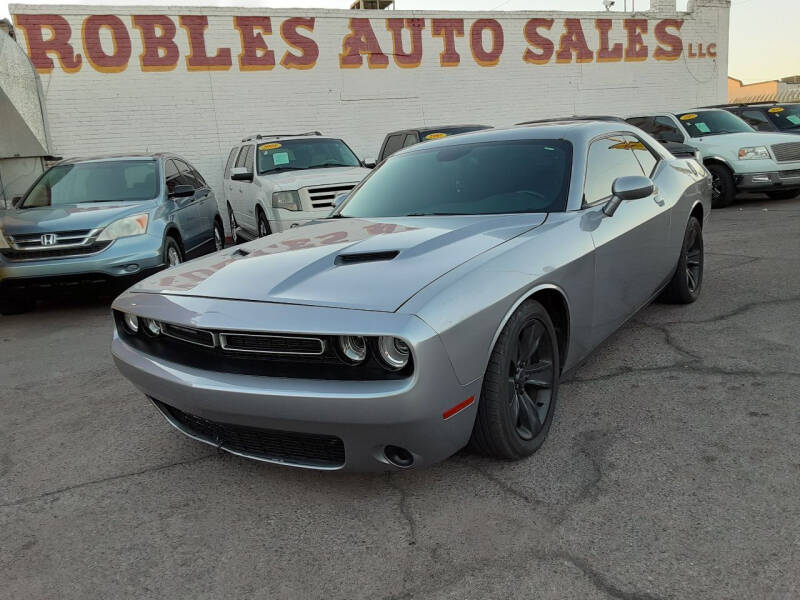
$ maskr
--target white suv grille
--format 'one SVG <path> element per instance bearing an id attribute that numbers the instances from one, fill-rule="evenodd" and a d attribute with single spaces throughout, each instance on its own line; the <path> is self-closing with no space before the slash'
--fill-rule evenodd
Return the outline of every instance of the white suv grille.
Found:
<path id="1" fill-rule="evenodd" d="M 334 201 L 338 195 L 349 192 L 357 185 L 351 182 L 350 184 L 336 184 L 305 189 L 313 209 L 333 207 Z"/>

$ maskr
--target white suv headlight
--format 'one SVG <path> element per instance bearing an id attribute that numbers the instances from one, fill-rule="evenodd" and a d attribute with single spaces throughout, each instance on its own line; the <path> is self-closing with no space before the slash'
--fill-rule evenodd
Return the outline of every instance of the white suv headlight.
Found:
<path id="1" fill-rule="evenodd" d="M 146 233 L 149 219 L 147 212 L 142 214 L 134 215 L 117 220 L 106 227 L 98 236 L 97 241 L 110 241 L 126 237 L 141 235 Z"/>
<path id="2" fill-rule="evenodd" d="M 302 207 L 300 197 L 298 191 L 283 191 L 274 193 L 272 197 L 272 204 L 273 208 L 279 208 L 292 211 L 301 211 Z"/>
<path id="3" fill-rule="evenodd" d="M 739 160 L 757 160 L 772 159 L 766 146 L 757 146 L 755 147 L 745 147 L 740 149 L 738 155 Z"/>

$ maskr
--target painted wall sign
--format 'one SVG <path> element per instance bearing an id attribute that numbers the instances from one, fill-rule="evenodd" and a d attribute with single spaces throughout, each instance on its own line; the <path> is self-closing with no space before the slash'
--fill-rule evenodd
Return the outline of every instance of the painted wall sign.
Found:
<path id="1" fill-rule="evenodd" d="M 523 19 L 513 30 L 496 19 L 430 18 L 342 19 L 338 49 L 316 39 L 316 17 L 230 16 L 228 30 L 223 33 L 218 19 L 211 31 L 208 16 L 194 14 L 174 16 L 151 14 L 116 15 L 94 14 L 81 17 L 80 27 L 74 27 L 75 20 L 58 14 L 14 14 L 14 23 L 21 33 L 29 57 L 40 74 L 58 69 L 71 74 L 88 68 L 103 73 L 121 73 L 137 62 L 142 72 L 162 72 L 183 68 L 189 71 L 225 71 L 236 69 L 242 72 L 270 71 L 277 68 L 303 70 L 314 69 L 322 53 L 337 53 L 339 69 L 413 69 L 420 66 L 427 52 L 436 51 L 440 68 L 456 68 L 468 60 L 482 67 L 496 67 L 502 60 L 514 60 L 533 66 L 550 64 L 675 61 L 683 57 L 694 59 L 716 59 L 717 43 L 683 39 L 684 20 L 675 18 L 655 20 L 643 18 L 610 19 L 546 18 Z M 212 40 L 235 31 L 239 44 L 217 46 Z M 522 41 L 525 51 L 509 57 L 508 40 Z M 389 32 L 389 41 L 380 39 L 378 32 Z M 470 54 L 464 56 L 464 41 Z"/>

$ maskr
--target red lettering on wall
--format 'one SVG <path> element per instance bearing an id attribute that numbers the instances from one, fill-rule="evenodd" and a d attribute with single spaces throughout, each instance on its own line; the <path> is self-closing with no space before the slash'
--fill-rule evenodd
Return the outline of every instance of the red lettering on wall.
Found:
<path id="1" fill-rule="evenodd" d="M 559 49 L 556 55 L 556 61 L 559 63 L 572 63 L 573 53 L 575 53 L 577 63 L 586 63 L 591 62 L 594 58 L 594 54 L 587 44 L 580 20 L 576 18 L 567 18 L 564 22 L 564 32 L 560 39 Z"/>
<path id="2" fill-rule="evenodd" d="M 64 71 L 68 73 L 73 73 L 79 71 L 82 63 L 81 55 L 76 53 L 70 43 L 71 35 L 71 29 L 68 22 L 62 16 L 45 14 L 29 15 L 21 14 L 15 16 L 15 26 L 24 32 L 29 56 L 34 67 L 40 73 L 51 73 L 54 65 L 51 55 L 55 55 Z M 43 29 L 49 29 L 50 35 L 48 39 L 44 38 Z"/>
<path id="3" fill-rule="evenodd" d="M 707 54 L 709 57 L 716 58 L 718 54 L 717 51 L 717 45 L 716 43 L 712 43 L 707 45 Z"/>
<path id="4" fill-rule="evenodd" d="M 117 73 L 126 70 L 132 52 L 131 41 L 128 31 L 123 22 L 117 17 L 113 15 L 92 15 L 85 19 L 82 26 L 82 36 L 84 53 L 91 66 L 97 71 L 107 73 Z M 109 32 L 113 46 L 112 54 L 106 54 L 101 42 L 100 33 L 103 28 L 107 28 Z"/>
<path id="5" fill-rule="evenodd" d="M 675 61 L 683 54 L 683 41 L 679 36 L 668 31 L 669 28 L 673 28 L 680 32 L 683 24 L 683 20 L 673 19 L 666 19 L 659 22 L 656 26 L 654 31 L 656 39 L 660 45 L 654 50 L 654 58 L 658 60 L 669 61 Z"/>
<path id="6" fill-rule="evenodd" d="M 523 60 L 526 62 L 539 65 L 547 64 L 552 58 L 554 51 L 554 43 L 549 39 L 540 34 L 538 30 L 541 29 L 551 30 L 554 23 L 554 19 L 534 18 L 528 21 L 524 28 L 524 34 L 529 45 L 542 51 L 536 52 L 527 47 L 523 55 Z"/>
<path id="7" fill-rule="evenodd" d="M 440 65 L 443 67 L 457 67 L 460 63 L 460 56 L 456 49 L 455 42 L 455 37 L 464 37 L 464 23 L 463 19 L 432 19 L 432 35 L 435 37 L 441 37 L 443 41 L 443 50 L 440 54 Z"/>
<path id="8" fill-rule="evenodd" d="M 366 54 L 368 67 L 372 69 L 379 68 L 386 68 L 389 62 L 388 58 L 382 51 L 369 20 L 365 18 L 350 18 L 350 33 L 343 39 L 340 63 L 341 68 L 359 68 L 363 63 L 362 54 Z"/>
<path id="9" fill-rule="evenodd" d="M 147 72 L 174 70 L 177 65 L 179 57 L 179 51 L 174 39 L 176 32 L 176 27 L 172 19 L 163 15 L 136 15 L 132 17 L 132 25 L 140 31 L 143 50 L 139 58 L 142 71 Z"/>
<path id="10" fill-rule="evenodd" d="M 281 37 L 290 46 L 301 51 L 300 56 L 288 51 L 282 57 L 281 64 L 284 68 L 305 70 L 313 68 L 316 64 L 319 56 L 319 48 L 316 42 L 308 37 L 301 34 L 298 30 L 302 29 L 310 32 L 314 32 L 315 22 L 315 17 L 304 18 L 300 17 L 286 19 L 281 26 Z"/>
<path id="11" fill-rule="evenodd" d="M 239 32 L 242 50 L 238 57 L 239 66 L 241 71 L 260 71 L 273 69 L 275 65 L 275 54 L 269 47 L 263 35 L 272 35 L 272 29 L 270 17 L 256 16 L 235 16 L 234 21 L 234 26 Z"/>
<path id="12" fill-rule="evenodd" d="M 613 21 L 610 19 L 598 19 L 594 22 L 599 35 L 600 46 L 596 53 L 596 58 L 598 63 L 607 62 L 617 62 L 622 61 L 624 49 L 623 44 L 619 43 L 614 44 L 613 48 L 610 47 L 609 34 L 613 26 Z"/>
<path id="13" fill-rule="evenodd" d="M 425 27 L 425 20 L 416 18 L 410 19 L 393 18 L 386 20 L 386 26 L 388 31 L 392 33 L 394 59 L 397 66 L 403 68 L 413 68 L 417 67 L 421 64 L 422 56 L 422 31 Z M 408 29 L 410 33 L 411 43 L 411 51 L 405 53 L 402 34 L 404 29 Z"/>
<path id="14" fill-rule="evenodd" d="M 186 58 L 187 69 L 191 71 L 204 70 L 228 70 L 232 64 L 230 48 L 219 48 L 214 56 L 209 56 L 206 49 L 205 32 L 208 27 L 208 17 L 199 15 L 180 15 L 179 20 L 180 25 L 186 30 L 189 43 L 189 54 Z"/>
<path id="15" fill-rule="evenodd" d="M 494 66 L 498 64 L 504 48 L 504 34 L 503 29 L 499 22 L 493 19 L 478 19 L 473 23 L 470 33 L 470 46 L 473 57 L 476 63 L 483 67 Z M 488 30 L 491 33 L 492 43 L 491 49 L 487 51 L 483 45 L 483 32 Z"/>
<path id="16" fill-rule="evenodd" d="M 649 48 L 644 42 L 642 35 L 648 32 L 648 19 L 624 19 L 624 26 L 627 32 L 627 46 L 625 52 L 625 61 L 630 62 L 639 62 L 647 60 L 649 53 Z"/>

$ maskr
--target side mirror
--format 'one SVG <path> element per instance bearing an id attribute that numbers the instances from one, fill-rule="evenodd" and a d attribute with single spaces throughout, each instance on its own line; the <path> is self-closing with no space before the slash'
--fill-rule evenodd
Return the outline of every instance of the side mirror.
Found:
<path id="1" fill-rule="evenodd" d="M 375 158 L 368 158 L 370 159 L 363 159 L 362 163 L 365 168 L 374 169 L 377 163 L 377 159 Z"/>
<path id="2" fill-rule="evenodd" d="M 603 213 L 610 218 L 614 215 L 623 200 L 634 200 L 648 197 L 654 193 L 655 187 L 653 182 L 650 178 L 642 176 L 629 176 L 617 178 L 612 185 L 612 199 L 603 207 Z"/>
<path id="3" fill-rule="evenodd" d="M 253 176 L 252 172 L 244 167 L 235 167 L 231 169 L 230 179 L 237 181 L 253 181 Z"/>
<path id="4" fill-rule="evenodd" d="M 181 198 L 190 197 L 195 194 L 195 189 L 190 185 L 178 185 L 168 194 L 169 198 Z"/>
<path id="5" fill-rule="evenodd" d="M 350 193 L 343 193 L 338 195 L 337 195 L 334 200 L 334 209 L 339 207 L 348 197 Z"/>
<path id="6" fill-rule="evenodd" d="M 16 208 L 21 204 L 23 197 L 24 196 L 19 195 L 12 198 L 11 203 L 12 208 Z"/>

